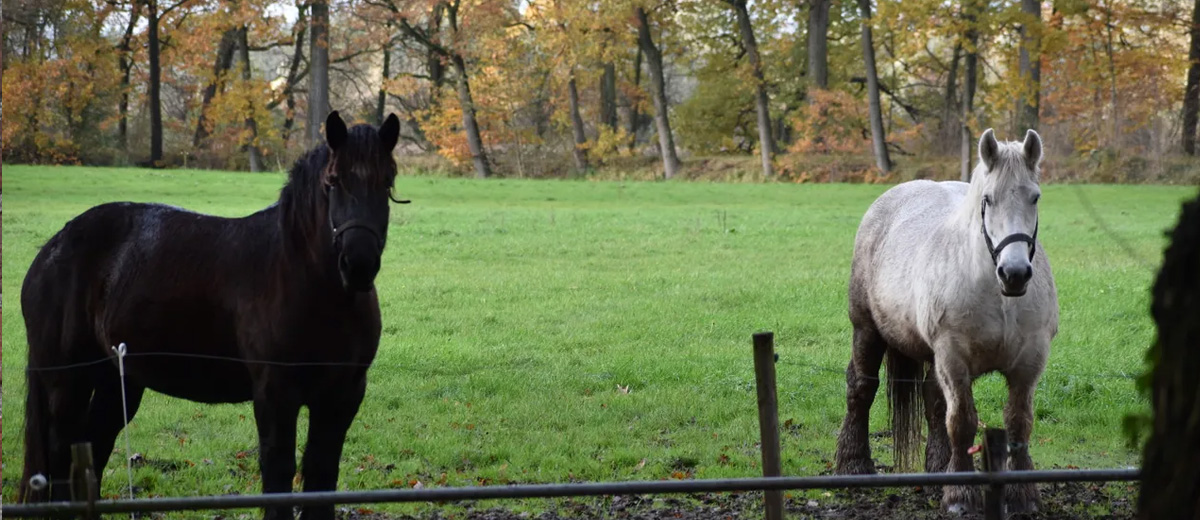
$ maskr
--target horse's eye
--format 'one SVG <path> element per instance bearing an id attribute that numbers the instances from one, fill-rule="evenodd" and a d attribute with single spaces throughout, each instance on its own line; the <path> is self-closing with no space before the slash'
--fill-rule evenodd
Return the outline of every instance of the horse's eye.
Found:
<path id="1" fill-rule="evenodd" d="M 986 195 L 984 195 L 983 198 L 983 202 L 985 205 L 989 205 L 991 204 L 991 200 L 990 196 Z"/>
<path id="2" fill-rule="evenodd" d="M 1036 194 L 1033 196 L 1032 203 L 1032 204 L 1036 205 L 1039 202 L 1040 198 L 1040 194 Z"/>

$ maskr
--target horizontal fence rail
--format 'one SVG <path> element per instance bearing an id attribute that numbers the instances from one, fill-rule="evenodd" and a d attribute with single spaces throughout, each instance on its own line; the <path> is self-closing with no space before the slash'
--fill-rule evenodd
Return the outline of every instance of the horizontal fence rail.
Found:
<path id="1" fill-rule="evenodd" d="M 571 497 L 606 495 L 662 494 L 809 489 L 864 488 L 952 485 L 980 485 L 1037 483 L 1137 481 L 1140 477 L 1139 469 L 1099 469 L 1095 470 L 1041 470 L 998 472 L 919 473 L 798 477 L 771 477 L 724 479 L 487 486 L 338 492 L 282 493 L 251 495 L 132 499 L 85 502 L 60 502 L 8 505 L 0 514 L 14 518 L 79 515 L 91 511 L 99 514 L 118 513 L 261 508 L 265 507 L 414 502 L 441 502 L 466 500 Z"/>

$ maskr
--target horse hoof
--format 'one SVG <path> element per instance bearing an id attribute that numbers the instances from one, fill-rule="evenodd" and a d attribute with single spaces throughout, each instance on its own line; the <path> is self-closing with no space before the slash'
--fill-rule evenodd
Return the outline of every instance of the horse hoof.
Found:
<path id="1" fill-rule="evenodd" d="M 981 496 L 979 490 L 969 486 L 945 486 L 943 494 L 943 504 L 948 512 L 958 515 L 973 513 L 979 511 L 982 503 Z"/>
<path id="2" fill-rule="evenodd" d="M 1030 514 L 1035 513 L 1039 510 L 1040 496 L 1035 484 L 1018 484 L 1005 487 L 1005 500 L 1008 511 L 1013 514 Z"/>

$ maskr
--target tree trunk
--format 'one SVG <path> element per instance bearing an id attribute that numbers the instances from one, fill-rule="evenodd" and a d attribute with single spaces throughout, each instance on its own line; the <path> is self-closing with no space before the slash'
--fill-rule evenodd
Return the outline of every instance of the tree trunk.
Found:
<path id="1" fill-rule="evenodd" d="M 445 84 L 446 66 L 446 57 L 433 47 L 426 46 L 425 62 L 428 75 L 432 83 L 430 94 L 431 104 L 436 105 Z M 427 35 L 432 35 L 441 30 L 442 22 L 445 12 L 445 2 L 438 2 L 433 9 L 425 30 Z"/>
<path id="2" fill-rule="evenodd" d="M 387 94 L 386 89 L 386 83 L 390 78 L 390 72 L 391 52 L 390 45 L 385 44 L 383 50 L 383 58 L 382 79 L 377 101 L 376 114 L 377 124 L 383 125 L 385 115 Z M 392 33 L 390 21 L 387 25 L 389 35 Z"/>
<path id="3" fill-rule="evenodd" d="M 134 1 L 131 5 L 130 19 L 120 45 L 121 54 L 119 60 L 119 66 L 121 73 L 121 93 L 119 103 L 119 112 L 118 135 L 122 152 L 128 154 L 128 119 L 129 95 L 133 62 L 131 43 L 134 30 L 139 17 L 138 3 Z"/>
<path id="4" fill-rule="evenodd" d="M 1032 22 L 1021 26 L 1021 43 L 1019 53 L 1019 74 L 1023 88 L 1017 100 L 1016 112 L 1017 128 L 1014 129 L 1014 135 L 1024 135 L 1027 129 L 1037 130 L 1039 124 L 1040 80 L 1041 4 L 1040 0 L 1021 0 L 1022 13 L 1035 19 Z"/>
<path id="5" fill-rule="evenodd" d="M 944 151 L 949 154 L 953 153 L 955 149 L 954 143 L 961 132 L 961 127 L 956 116 L 961 107 L 957 102 L 957 80 L 959 64 L 962 56 L 962 45 L 960 41 L 955 46 L 952 58 L 949 67 L 948 76 L 944 99 L 941 134 L 944 138 Z"/>
<path id="6" fill-rule="evenodd" d="M 159 37 L 159 21 L 157 0 L 148 0 L 148 33 L 149 75 L 148 95 L 149 100 L 151 135 L 150 165 L 155 168 L 162 167 L 163 151 L 163 133 L 160 90 L 161 90 L 160 46 Z"/>
<path id="7" fill-rule="evenodd" d="M 311 6 L 310 55 L 308 105 L 308 147 L 313 147 L 322 142 L 322 124 L 331 110 L 329 98 L 329 21 L 328 4 L 322 1 L 316 1 Z"/>
<path id="8" fill-rule="evenodd" d="M 257 123 L 254 117 L 255 113 L 253 97 L 248 103 L 245 121 L 246 128 L 249 134 L 249 139 L 244 148 L 249 152 L 249 164 L 251 172 L 258 172 L 263 171 L 261 151 L 257 145 Z M 238 31 L 240 61 L 242 65 L 242 80 L 248 84 L 252 78 L 248 39 L 248 28 L 243 25 Z"/>
<path id="9" fill-rule="evenodd" d="M 961 116 L 961 139 L 960 146 L 961 180 L 969 183 L 971 176 L 971 164 L 973 135 L 970 126 L 970 119 L 973 112 L 973 97 L 975 92 L 977 75 L 977 49 L 978 37 L 976 27 L 975 0 L 964 0 L 964 16 L 967 26 L 966 35 L 967 39 Z"/>
<path id="10" fill-rule="evenodd" d="M 43 60 L 40 42 L 40 38 L 43 31 L 40 24 L 31 24 L 26 27 L 24 42 L 24 59 L 35 61 L 40 64 Z M 41 89 L 35 89 L 32 93 L 30 105 L 33 109 L 29 111 L 26 123 L 28 129 L 39 129 L 39 113 L 41 108 L 42 94 Z M 35 139 L 37 133 L 32 131 L 22 133 L 21 140 L 21 146 L 17 149 L 29 151 L 35 158 L 37 153 L 37 146 Z"/>
<path id="11" fill-rule="evenodd" d="M 640 127 L 640 121 L 639 104 L 636 99 L 630 99 L 630 116 L 628 124 L 629 141 L 628 147 L 631 152 L 635 149 L 637 142 L 637 134 Z M 640 81 L 642 70 L 642 64 L 643 56 L 642 49 L 639 42 L 636 52 L 633 85 L 634 89 L 640 89 Z"/>
<path id="12" fill-rule="evenodd" d="M 475 107 L 470 89 L 464 58 L 458 54 L 454 54 L 451 59 L 457 76 L 457 89 L 463 116 L 463 123 L 477 178 L 489 178 L 492 174 L 477 121 Z"/>
<path id="13" fill-rule="evenodd" d="M 878 167 L 886 175 L 891 171 L 891 164 L 888 152 L 882 117 L 879 85 L 872 39 L 871 20 L 871 9 L 870 0 L 858 0 L 861 13 L 862 43 L 868 91 L 870 120 L 874 153 Z"/>
<path id="14" fill-rule="evenodd" d="M 1112 134 L 1111 145 L 1115 148 L 1120 146 L 1122 116 L 1120 102 L 1118 95 L 1117 74 L 1114 61 L 1115 45 L 1113 30 L 1114 23 L 1112 5 L 1106 5 L 1106 27 L 1107 39 L 1105 47 L 1108 63 L 1110 86 L 1110 102 L 1112 109 L 1112 125 L 1111 130 Z"/>
<path id="15" fill-rule="evenodd" d="M 1184 96 L 1182 120 L 1183 121 L 1182 136 L 1183 150 L 1190 155 L 1197 155 L 1197 128 L 1200 117 L 1200 0 L 1195 0 L 1190 30 L 1189 65 Z"/>
<path id="16" fill-rule="evenodd" d="M 571 76 L 568 82 L 569 104 L 570 115 L 572 122 L 572 127 L 575 146 L 573 148 L 573 154 L 575 163 L 577 170 L 583 171 L 588 168 L 587 156 L 584 146 L 586 142 L 584 123 L 580 114 L 579 105 L 579 98 L 576 80 L 574 76 L 574 72 L 571 72 Z"/>
<path id="17" fill-rule="evenodd" d="M 808 25 L 808 39 L 807 43 L 808 57 L 808 74 L 810 85 L 820 89 L 828 89 L 828 39 L 830 0 L 814 0 L 809 2 Z"/>
<path id="18" fill-rule="evenodd" d="M 655 120 L 659 137 L 660 149 L 664 167 L 664 176 L 669 179 L 675 176 L 679 162 L 676 152 L 669 120 L 668 105 L 665 90 L 665 80 L 661 53 L 652 40 L 647 12 L 641 7 L 636 7 L 635 12 L 638 25 L 638 37 L 639 45 L 647 61 L 650 72 L 651 95 L 655 108 Z"/>
<path id="19" fill-rule="evenodd" d="M 1200 388 L 1194 381 L 1200 370 L 1200 322 L 1195 319 L 1200 313 L 1200 276 L 1196 275 L 1200 260 L 1200 196 L 1184 204 L 1154 284 L 1151 311 L 1157 328 L 1157 337 L 1149 357 L 1154 360 L 1150 376 L 1152 416 L 1150 436 L 1143 449 L 1140 494 L 1138 498 L 1138 519 L 1143 520 L 1167 518 L 1200 518 L 1200 465 L 1195 464 L 1200 458 Z"/>
<path id="20" fill-rule="evenodd" d="M 762 169 L 764 177 L 772 177 L 772 158 L 774 151 L 774 146 L 769 109 L 769 100 L 766 90 L 766 82 L 748 9 L 746 0 L 731 0 L 737 18 L 743 44 L 748 55 L 756 85 L 756 107 Z"/>
<path id="21" fill-rule="evenodd" d="M 1190 35 L 1189 62 L 1183 106 L 1183 126 L 1182 130 L 1183 150 L 1190 155 L 1196 155 L 1198 116 L 1200 116 L 1200 0 L 1195 0 Z"/>
<path id="22" fill-rule="evenodd" d="M 286 147 L 289 141 L 295 121 L 295 86 L 299 80 L 298 76 L 299 66 L 303 58 L 303 50 L 305 35 L 307 31 L 307 20 L 305 14 L 305 10 L 301 4 L 299 9 L 295 29 L 293 53 L 289 66 L 284 95 L 286 100 L 285 119 L 281 136 Z"/>
<path id="23" fill-rule="evenodd" d="M 214 64 L 212 81 L 206 86 L 203 92 L 199 115 L 192 143 L 193 149 L 199 149 L 208 135 L 207 120 L 207 110 L 216 93 L 220 90 L 223 83 L 222 75 L 231 67 L 235 48 L 241 32 L 233 28 L 224 32 L 218 47 L 217 57 Z"/>
<path id="24" fill-rule="evenodd" d="M 601 124 L 607 126 L 614 132 L 617 130 L 618 124 L 615 64 L 611 61 L 604 63 L 603 73 L 600 86 L 601 96 Z"/>

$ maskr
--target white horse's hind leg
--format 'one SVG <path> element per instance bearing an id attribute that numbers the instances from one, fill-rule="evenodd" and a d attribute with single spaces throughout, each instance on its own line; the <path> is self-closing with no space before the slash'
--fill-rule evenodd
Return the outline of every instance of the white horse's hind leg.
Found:
<path id="1" fill-rule="evenodd" d="M 868 432 L 869 428 L 869 413 L 879 386 L 879 371 L 886 348 L 886 344 L 875 329 L 855 326 L 853 334 L 853 347 L 852 358 L 846 370 L 847 386 L 847 412 L 838 439 L 835 461 L 835 474 L 875 474 L 875 469 L 871 457 Z"/>
<path id="2" fill-rule="evenodd" d="M 1028 448 L 1033 424 L 1033 400 L 1035 388 L 1044 364 L 1044 360 L 1035 366 L 1022 365 L 1021 370 L 1011 371 L 1005 374 L 1009 392 L 1008 399 L 1004 411 L 1004 417 L 1010 443 L 1010 456 L 1007 468 L 1012 471 L 1030 470 L 1035 469 Z M 1040 496 L 1035 484 L 1030 483 L 1006 486 L 1006 501 L 1010 512 L 1014 513 L 1035 512 L 1040 504 Z"/>
<path id="3" fill-rule="evenodd" d="M 925 471 L 929 473 L 946 472 L 950 456 L 950 448 L 946 425 L 946 402 L 937 380 L 935 369 L 931 366 L 923 384 L 924 411 L 929 432 L 926 443 Z"/>
<path id="4" fill-rule="evenodd" d="M 953 346 L 935 347 L 935 368 L 938 380 L 946 400 L 947 413 L 945 422 L 947 434 L 950 444 L 950 459 L 946 472 L 975 472 L 974 459 L 968 452 L 976 437 L 978 419 L 974 404 L 971 384 L 972 380 L 968 366 L 952 352 Z M 978 511 L 982 503 L 980 490 L 973 486 L 944 486 L 942 506 L 952 512 L 958 513 Z"/>

